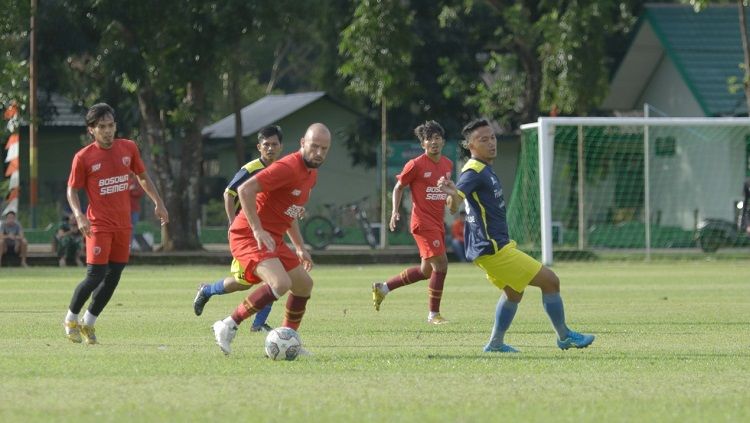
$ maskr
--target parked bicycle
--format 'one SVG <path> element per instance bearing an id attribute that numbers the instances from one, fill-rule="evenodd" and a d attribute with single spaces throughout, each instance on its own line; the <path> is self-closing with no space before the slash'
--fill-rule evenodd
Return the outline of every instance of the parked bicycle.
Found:
<path id="1" fill-rule="evenodd" d="M 343 238 L 345 233 L 340 224 L 344 213 L 351 213 L 355 218 L 367 244 L 373 249 L 377 247 L 378 242 L 372 230 L 372 226 L 369 220 L 363 203 L 367 200 L 368 197 L 364 197 L 352 203 L 342 205 L 328 204 L 324 204 L 328 217 L 321 215 L 312 216 L 303 220 L 302 233 L 304 239 L 306 243 L 316 250 L 323 250 L 337 238 Z"/>

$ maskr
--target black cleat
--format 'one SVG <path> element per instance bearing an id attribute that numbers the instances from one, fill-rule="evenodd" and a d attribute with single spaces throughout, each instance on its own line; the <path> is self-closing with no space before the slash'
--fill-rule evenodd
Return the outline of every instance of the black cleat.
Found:
<path id="1" fill-rule="evenodd" d="M 200 316 L 202 313 L 205 305 L 209 300 L 211 298 L 203 293 L 203 288 L 209 286 L 205 284 L 201 284 L 199 287 L 193 303 L 194 311 L 196 316 Z"/>

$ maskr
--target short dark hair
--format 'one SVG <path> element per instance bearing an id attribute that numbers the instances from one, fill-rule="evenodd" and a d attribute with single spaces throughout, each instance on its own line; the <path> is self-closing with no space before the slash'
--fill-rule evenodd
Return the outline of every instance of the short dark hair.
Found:
<path id="1" fill-rule="evenodd" d="M 90 107 L 85 117 L 85 120 L 87 127 L 91 127 L 95 126 L 100 119 L 108 114 L 110 114 L 114 120 L 115 114 L 114 109 L 106 103 L 99 103 Z"/>
<path id="2" fill-rule="evenodd" d="M 470 134 L 479 128 L 486 126 L 491 126 L 488 120 L 484 118 L 480 118 L 473 120 L 464 126 L 462 130 L 462 134 L 465 140 L 468 140 Z"/>
<path id="3" fill-rule="evenodd" d="M 416 137 L 421 141 L 423 141 L 431 138 L 433 135 L 438 134 L 442 137 L 444 137 L 444 130 L 440 124 L 434 120 L 430 120 L 423 123 L 415 128 L 414 132 Z"/>
<path id="4" fill-rule="evenodd" d="M 9 216 L 7 215 L 14 214 L 12 215 L 17 216 L 15 211 L 11 210 L 7 212 L 3 215 L 5 216 Z"/>
<path id="5" fill-rule="evenodd" d="M 273 125 L 262 128 L 258 133 L 258 140 L 259 142 L 268 138 L 275 136 L 279 139 L 279 143 L 283 141 L 283 133 L 281 127 L 277 125 Z"/>

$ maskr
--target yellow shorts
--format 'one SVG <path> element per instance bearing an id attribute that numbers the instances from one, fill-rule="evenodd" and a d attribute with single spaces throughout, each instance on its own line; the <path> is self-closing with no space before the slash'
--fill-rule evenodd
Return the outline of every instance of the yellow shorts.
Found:
<path id="1" fill-rule="evenodd" d="M 516 248 L 516 241 L 511 241 L 496 253 L 492 255 L 483 255 L 474 260 L 475 264 L 486 272 L 487 278 L 491 283 L 501 289 L 507 286 L 520 293 L 523 292 L 533 278 L 540 271 L 542 264 L 533 258 Z"/>
<path id="2" fill-rule="evenodd" d="M 254 284 L 248 282 L 245 278 L 245 270 L 237 259 L 233 258 L 230 268 L 230 273 L 235 279 L 239 284 L 250 286 Z"/>

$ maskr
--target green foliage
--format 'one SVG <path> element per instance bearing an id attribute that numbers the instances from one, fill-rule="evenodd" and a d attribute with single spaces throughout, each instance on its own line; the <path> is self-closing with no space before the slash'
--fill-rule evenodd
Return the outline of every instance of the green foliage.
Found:
<path id="1" fill-rule="evenodd" d="M 85 272 L 79 268 L 3 268 L 0 289 L 14 300 L 3 305 L 6 320 L 25 324 L 5 324 L 0 330 L 4 343 L 0 370 L 4 383 L 0 395 L 0 416 L 3 421 L 44 422 L 69 419 L 71 386 L 85 386 L 87 398 L 97 411 L 75 414 L 76 421 L 192 421 L 241 421 L 251 412 L 264 421 L 345 422 L 404 422 L 460 422 L 526 421 L 587 422 L 615 421 L 736 422 L 750 420 L 746 386 L 750 373 L 746 340 L 749 261 L 703 261 L 563 263 L 554 267 L 561 280 L 569 326 L 597 334 L 597 341 L 586 350 L 558 351 L 538 288 L 529 288 L 505 340 L 522 351 L 513 357 L 480 352 L 489 334 L 499 293 L 472 264 L 451 264 L 441 310 L 452 323 L 438 327 L 426 325 L 426 286 L 419 284 L 390 293 L 379 312 L 373 312 L 369 290 L 372 281 L 399 273 L 404 266 L 316 266 L 312 273 L 316 284 L 299 334 L 312 355 L 293 362 L 272 362 L 262 355 L 263 334 L 249 332 L 245 321 L 233 343 L 233 355 L 223 356 L 214 342 L 209 325 L 234 309 L 246 293 L 213 296 L 201 317 L 193 316 L 190 303 L 198 282 L 217 279 L 229 269 L 225 266 L 127 266 L 114 297 L 96 324 L 100 346 L 75 345 L 64 339 L 60 322 L 71 294 Z M 237 380 L 253 388 L 252 403 L 237 399 Z M 268 323 L 278 327 L 284 314 L 284 302 L 276 302 Z M 209 397 L 231 399 L 214 404 L 192 399 Z"/>
<path id="2" fill-rule="evenodd" d="M 409 67 L 412 57 L 412 49 L 416 41 L 409 30 L 413 20 L 413 15 L 400 0 L 362 0 L 358 5 L 354 13 L 354 17 L 350 25 L 343 30 L 338 50 L 345 60 L 339 69 L 340 74 L 349 79 L 348 89 L 356 93 L 368 96 L 373 103 L 380 103 L 385 95 L 389 104 L 400 104 L 407 95 L 412 73 Z"/>

